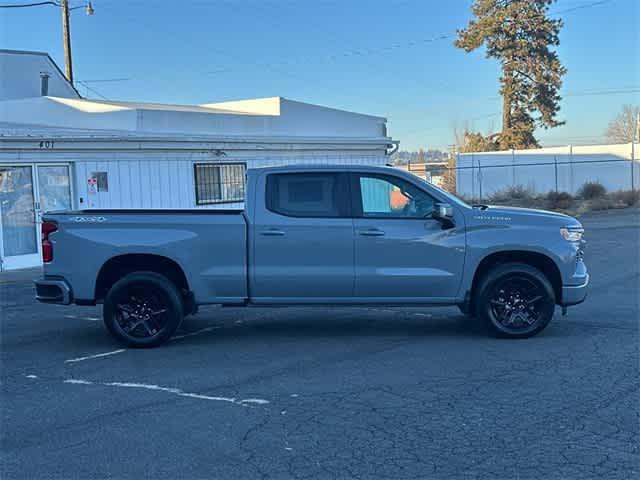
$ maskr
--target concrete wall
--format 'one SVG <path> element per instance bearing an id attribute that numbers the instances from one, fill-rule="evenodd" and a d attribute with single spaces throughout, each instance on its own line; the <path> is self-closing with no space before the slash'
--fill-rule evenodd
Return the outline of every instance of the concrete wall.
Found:
<path id="1" fill-rule="evenodd" d="M 498 191 L 517 186 L 522 186 L 540 194 L 556 190 L 575 194 L 587 182 L 600 182 L 610 191 L 640 188 L 640 146 L 630 144 L 558 147 L 513 151 L 468 153 L 458 155 L 456 166 L 456 184 L 458 193 L 471 198 L 486 198 Z"/>

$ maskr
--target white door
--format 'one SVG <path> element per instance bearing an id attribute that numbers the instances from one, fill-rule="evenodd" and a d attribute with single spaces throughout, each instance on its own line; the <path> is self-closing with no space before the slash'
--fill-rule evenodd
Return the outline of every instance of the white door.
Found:
<path id="1" fill-rule="evenodd" d="M 38 265 L 40 261 L 35 206 L 34 171 L 33 166 L 0 166 L 0 207 L 2 259 L 2 269 L 9 269 L 23 268 Z"/>
<path id="2" fill-rule="evenodd" d="M 0 254 L 2 258 L 2 269 L 14 269 L 38 266 L 41 262 L 40 243 L 40 218 L 41 212 L 56 210 L 67 210 L 71 208 L 71 195 L 69 171 L 69 165 L 20 165 L 16 166 L 0 166 L 0 240 Z"/>
<path id="3" fill-rule="evenodd" d="M 72 208 L 69 169 L 68 165 L 48 165 L 37 165 L 37 169 L 36 210 L 39 214 L 49 211 L 68 210 Z M 38 214 L 38 221 L 40 219 Z"/>

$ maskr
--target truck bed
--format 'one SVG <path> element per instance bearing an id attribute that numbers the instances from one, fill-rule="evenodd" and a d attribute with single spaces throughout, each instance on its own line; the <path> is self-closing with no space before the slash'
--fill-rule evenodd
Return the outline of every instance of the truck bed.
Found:
<path id="1" fill-rule="evenodd" d="M 75 215 L 106 215 L 129 214 L 138 214 L 142 215 L 147 214 L 184 214 L 188 215 L 197 214 L 201 215 L 220 214 L 238 214 L 243 212 L 243 209 L 209 209 L 203 208 L 201 209 L 94 209 L 76 210 L 54 211 L 46 212 L 45 215 L 66 215 L 70 216 Z"/>
<path id="2" fill-rule="evenodd" d="M 53 221 L 57 223 L 57 231 L 49 235 L 53 248 L 53 261 L 44 265 L 46 275 L 64 277 L 73 287 L 73 301 L 88 303 L 101 300 L 100 283 L 103 279 L 100 274 L 116 264 L 119 269 L 134 268 L 143 259 L 157 258 L 157 262 L 170 261 L 183 273 L 189 290 L 197 303 L 221 303 L 232 304 L 245 302 L 247 295 L 247 224 L 243 210 L 192 209 L 188 210 L 168 209 L 134 209 L 124 210 L 116 209 L 102 210 L 93 209 L 62 212 L 48 212 L 43 215 L 43 221 Z M 77 268 L 80 261 L 82 268 Z"/>

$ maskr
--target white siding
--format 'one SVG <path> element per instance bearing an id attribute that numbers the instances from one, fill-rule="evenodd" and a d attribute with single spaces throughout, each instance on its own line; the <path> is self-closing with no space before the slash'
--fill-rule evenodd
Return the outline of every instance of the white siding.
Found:
<path id="1" fill-rule="evenodd" d="M 247 168 L 252 168 L 291 164 L 353 164 L 384 165 L 388 160 L 384 152 L 363 151 L 323 152 L 310 152 L 298 153 L 294 152 L 235 152 L 221 158 L 212 158 L 210 154 L 185 152 L 159 153 L 105 153 L 78 154 L 74 160 L 75 178 L 75 206 L 79 208 L 221 208 L 242 207 L 241 203 L 230 203 L 196 206 L 193 163 L 208 162 L 246 162 Z M 107 172 L 109 180 L 109 192 L 88 193 L 87 181 L 91 174 L 99 171 Z"/>

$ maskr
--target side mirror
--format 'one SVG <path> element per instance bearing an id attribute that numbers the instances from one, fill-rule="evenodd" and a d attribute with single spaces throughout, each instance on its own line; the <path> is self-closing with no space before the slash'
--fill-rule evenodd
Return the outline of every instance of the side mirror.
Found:
<path id="1" fill-rule="evenodd" d="M 443 220 L 451 220 L 453 217 L 453 209 L 451 205 L 447 203 L 435 203 L 432 217 L 436 219 Z"/>

